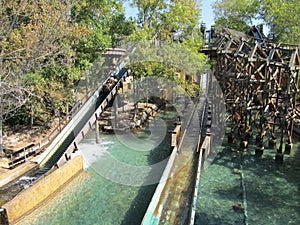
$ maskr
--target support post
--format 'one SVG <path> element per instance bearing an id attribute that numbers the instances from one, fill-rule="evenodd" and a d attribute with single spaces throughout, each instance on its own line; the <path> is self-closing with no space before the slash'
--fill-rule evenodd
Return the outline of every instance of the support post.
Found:
<path id="1" fill-rule="evenodd" d="M 264 152 L 264 147 L 262 141 L 260 140 L 256 147 L 255 151 L 255 155 L 259 157 L 262 157 Z"/>
<path id="2" fill-rule="evenodd" d="M 6 209 L 2 208 L 0 208 L 0 224 L 7 225 L 9 225 L 7 214 Z"/>
<path id="3" fill-rule="evenodd" d="M 275 157 L 275 161 L 279 163 L 283 163 L 283 160 L 284 156 L 283 152 L 282 148 L 283 149 L 284 133 L 283 129 L 285 128 L 281 127 L 281 133 L 280 144 L 279 149 L 278 149 Z"/>
<path id="4" fill-rule="evenodd" d="M 24 162 L 26 162 L 26 150 L 27 149 L 23 148 L 24 154 Z"/>
<path id="5" fill-rule="evenodd" d="M 118 110 L 119 104 L 118 103 L 119 99 L 117 94 L 116 93 L 115 102 L 115 128 L 118 128 L 119 127 L 118 118 Z"/>
<path id="6" fill-rule="evenodd" d="M 96 113 L 95 115 L 96 119 L 95 124 L 95 128 L 96 140 L 96 144 L 99 144 L 100 142 L 99 128 L 98 125 L 98 117 Z"/>
<path id="7" fill-rule="evenodd" d="M 287 135 L 288 135 L 287 139 L 287 143 L 285 145 L 285 149 L 284 153 L 287 154 L 291 154 L 293 144 L 292 146 L 292 124 L 290 124 L 293 122 L 289 122 L 291 123 L 288 125 Z"/>
<path id="8" fill-rule="evenodd" d="M 276 142 L 277 140 L 274 134 L 272 132 L 271 138 L 269 140 L 269 147 L 271 148 L 275 148 L 276 146 Z"/>

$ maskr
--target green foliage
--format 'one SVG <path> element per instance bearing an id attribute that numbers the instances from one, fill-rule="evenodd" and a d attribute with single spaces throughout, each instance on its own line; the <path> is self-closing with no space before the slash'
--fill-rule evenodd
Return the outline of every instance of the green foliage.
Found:
<path id="1" fill-rule="evenodd" d="M 165 42 L 158 45 L 160 46 L 154 46 L 148 41 L 142 41 L 135 45 L 136 49 L 134 54 L 130 55 L 130 68 L 133 72 L 136 77 L 143 77 L 152 76 L 163 77 L 167 79 L 175 82 L 185 90 L 193 97 L 195 90 L 199 90 L 199 86 L 194 83 L 196 79 L 197 74 L 203 72 L 205 65 L 206 56 L 198 53 L 197 54 L 188 49 L 185 44 L 181 43 L 169 43 Z"/>
<path id="2" fill-rule="evenodd" d="M 118 46 L 120 43 L 121 39 L 130 35 L 137 29 L 136 24 L 131 20 L 126 20 L 124 13 L 116 13 L 118 14 L 112 16 L 110 20 L 107 21 L 107 25 L 105 26 L 109 27 L 109 31 L 108 32 L 111 38 L 112 42 L 112 47 L 118 47 Z"/>
<path id="3" fill-rule="evenodd" d="M 168 8 L 168 9 L 161 13 L 161 20 L 159 24 L 158 25 L 158 30 L 165 30 L 170 32 L 175 31 L 180 31 L 184 35 L 188 35 L 192 33 L 195 29 L 197 27 L 198 27 L 200 15 L 200 10 L 198 6 L 195 1 L 183 0 L 171 0 L 173 1 L 169 1 Z"/>
<path id="4" fill-rule="evenodd" d="M 160 0 L 133 0 L 130 4 L 137 7 L 139 11 L 139 20 L 141 25 L 143 29 L 152 28 L 158 23 L 160 16 L 159 16 L 161 12 L 167 8 L 167 4 L 166 1 Z"/>
<path id="5" fill-rule="evenodd" d="M 147 40 L 151 40 L 155 34 L 153 30 L 148 28 L 144 28 L 146 29 L 137 29 L 136 32 L 133 33 L 127 37 L 126 38 L 127 41 L 136 41 Z"/>
<path id="6" fill-rule="evenodd" d="M 111 37 L 108 35 L 104 34 L 103 27 L 103 25 L 99 23 L 96 23 L 86 36 L 83 36 L 78 43 L 79 44 L 74 45 L 73 47 L 76 52 L 76 58 L 75 65 L 79 67 L 82 70 L 88 69 L 92 64 L 104 51 L 107 47 L 111 45 Z"/>
<path id="7" fill-rule="evenodd" d="M 142 29 L 135 34 L 136 39 L 133 37 L 132 39 L 139 40 L 144 39 L 140 36 L 149 37 L 153 37 L 156 33 L 157 39 L 169 42 L 173 41 L 175 35 L 182 39 L 186 38 L 187 39 L 193 38 L 194 34 L 198 33 L 199 27 L 200 9 L 198 4 L 197 6 L 197 1 L 183 0 L 157 1 L 159 0 L 146 1 L 142 0 L 134 0 L 131 4 L 137 7 L 140 13 L 140 24 Z"/>
<path id="8" fill-rule="evenodd" d="M 66 113 L 68 105 L 72 105 L 75 97 L 74 93 L 75 85 L 80 79 L 85 70 L 89 70 L 94 62 L 108 46 L 112 46 L 113 28 L 121 29 L 120 34 L 124 36 L 132 32 L 133 26 L 132 22 L 127 22 L 122 12 L 122 5 L 119 1 L 91 0 L 74 1 L 70 0 L 63 1 L 57 0 L 50 1 L 46 0 L 36 1 L 25 0 L 23 1 L 5 0 L 0 2 L 0 37 L 1 85 L 0 97 L 4 107 L 4 118 L 14 115 L 11 121 L 28 122 L 33 113 L 37 121 L 47 121 L 53 114 L 54 110 L 59 110 L 62 114 Z M 5 88 L 10 90 L 1 90 Z"/>
<path id="9" fill-rule="evenodd" d="M 299 1 L 293 0 L 278 1 L 272 0 L 263 0 L 263 4 L 261 12 L 263 18 L 269 26 L 271 31 L 274 36 L 276 42 L 277 41 L 291 43 L 300 44 L 300 23 L 299 25 L 300 17 L 300 6 Z"/>
<path id="10" fill-rule="evenodd" d="M 216 26 L 227 26 L 236 30 L 248 32 L 249 30 L 249 26 L 253 25 L 255 20 L 259 19 L 270 28 L 270 31 L 276 40 L 274 41 L 300 44 L 300 27 L 299 23 L 300 17 L 300 3 L 296 0 L 286 0 L 282 1 L 274 0 L 247 0 L 243 1 L 235 0 L 216 0 L 213 4 L 214 11 L 216 19 Z"/>
<path id="11" fill-rule="evenodd" d="M 74 24 L 78 24 L 85 27 L 86 31 L 83 35 L 78 44 L 74 45 L 73 48 L 76 53 L 76 66 L 80 67 L 83 70 L 88 69 L 104 50 L 111 45 L 111 37 L 109 33 L 110 28 L 108 26 L 110 20 L 113 15 L 113 12 L 117 11 L 121 9 L 121 5 L 116 1 L 94 0 L 85 0 L 81 1 L 77 1 L 72 5 L 71 14 L 72 21 Z"/>
<path id="12" fill-rule="evenodd" d="M 237 0 L 216 0 L 211 7 L 213 7 L 216 19 L 216 26 L 222 26 L 226 27 L 227 26 L 231 28 L 236 30 L 248 32 L 250 25 L 252 25 L 254 21 L 258 16 L 259 9 L 260 5 L 260 0 L 247 0 L 243 1 Z"/>
<path id="13" fill-rule="evenodd" d="M 171 65 L 167 65 L 157 62 L 149 62 L 144 61 L 146 62 L 139 62 L 130 66 L 130 70 L 134 71 L 134 75 L 137 77 L 149 77 L 147 76 L 163 77 L 169 80 L 173 81 L 189 94 L 192 97 L 194 97 L 195 91 L 201 91 L 201 88 L 190 80 L 186 79 L 186 75 L 184 72 L 177 68 Z"/>
<path id="14" fill-rule="evenodd" d="M 79 25 L 70 23 L 68 13 L 71 6 L 71 1 L 66 1 L 62 2 L 58 0 L 49 1 L 45 0 L 37 1 L 31 1 L 27 0 L 21 1 L 5 0 L 0 2 L 1 6 L 0 15 L 0 50 L 1 72 L 0 76 L 1 82 L 0 98 L 3 103 L 3 119 L 8 118 L 16 113 L 21 107 L 22 115 L 26 112 L 28 116 L 34 110 L 27 111 L 26 105 L 38 101 L 43 101 L 43 95 L 40 95 L 42 90 L 47 90 L 48 82 L 61 82 L 65 84 L 67 77 L 58 75 L 53 78 L 50 72 L 54 64 L 63 70 L 68 70 L 68 76 L 75 76 L 72 69 L 75 53 L 71 46 L 77 43 L 84 28 Z M 31 104 L 35 107 L 38 108 L 38 104 Z M 61 73 L 56 69 L 56 74 Z M 16 116 L 13 117 L 16 121 Z"/>

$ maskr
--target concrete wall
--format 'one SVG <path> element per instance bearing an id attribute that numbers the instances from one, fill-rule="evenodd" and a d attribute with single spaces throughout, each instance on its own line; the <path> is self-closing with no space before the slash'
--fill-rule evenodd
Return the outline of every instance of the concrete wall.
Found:
<path id="1" fill-rule="evenodd" d="M 82 156 L 78 155 L 58 169 L 54 171 L 48 175 L 40 179 L 36 182 L 30 187 L 26 189 L 9 202 L 2 206 L 2 208 L 6 209 L 9 222 L 12 223 L 41 204 L 44 201 L 52 195 L 67 182 L 77 174 L 83 170 L 83 161 Z"/>
<path id="2" fill-rule="evenodd" d="M 163 204 L 165 200 L 166 196 L 165 189 L 167 183 L 177 155 L 177 147 L 175 147 L 172 152 L 163 173 L 159 183 L 158 184 L 156 188 L 155 192 L 149 205 L 142 221 L 141 225 L 150 225 L 148 224 L 154 225 L 158 225 L 160 221 L 161 211 L 163 207 L 161 207 L 161 204 Z"/>
<path id="3" fill-rule="evenodd" d="M 178 124 L 174 129 L 172 132 L 171 140 L 171 144 L 170 148 L 172 148 L 172 152 L 168 160 L 168 162 L 165 168 L 161 178 L 160 181 L 157 186 L 154 194 L 149 205 L 142 221 L 141 225 L 158 225 L 160 221 L 161 213 L 163 208 L 162 206 L 164 203 L 167 197 L 167 193 L 166 186 L 167 184 L 173 167 L 177 156 L 178 144 L 179 144 L 177 140 L 177 139 L 181 132 L 181 124 Z"/>

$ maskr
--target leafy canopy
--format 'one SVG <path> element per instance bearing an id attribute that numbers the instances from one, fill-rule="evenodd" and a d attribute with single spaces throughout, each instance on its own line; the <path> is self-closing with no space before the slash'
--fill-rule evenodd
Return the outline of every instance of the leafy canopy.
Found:
<path id="1" fill-rule="evenodd" d="M 275 40 L 275 41 L 299 44 L 300 42 L 300 6 L 297 0 L 258 0 L 246 0 L 242 1 L 236 0 L 216 0 L 213 4 L 216 22 L 216 26 L 227 26 L 234 29 L 242 31 L 249 31 L 250 26 L 254 25 L 254 23 L 259 21 L 268 27 Z"/>

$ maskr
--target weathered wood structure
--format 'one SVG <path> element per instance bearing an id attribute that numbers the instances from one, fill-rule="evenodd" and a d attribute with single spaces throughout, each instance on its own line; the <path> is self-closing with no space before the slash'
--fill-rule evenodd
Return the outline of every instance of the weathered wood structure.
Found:
<path id="1" fill-rule="evenodd" d="M 263 155 L 264 143 L 269 140 L 269 145 L 277 148 L 276 160 L 283 161 L 283 153 L 289 153 L 292 146 L 292 139 L 294 120 L 297 116 L 296 98 L 299 93 L 299 75 L 300 65 L 299 46 L 295 45 L 279 43 L 273 43 L 265 39 L 258 30 L 254 26 L 251 37 L 240 32 L 226 28 L 222 28 L 219 32 L 210 32 L 211 35 L 206 45 L 201 51 L 209 55 L 216 63 L 214 71 L 225 96 L 227 109 L 230 117 L 231 131 L 229 138 L 232 142 L 237 135 L 241 141 L 241 146 L 246 148 L 250 137 L 256 134 L 256 154 Z"/>

